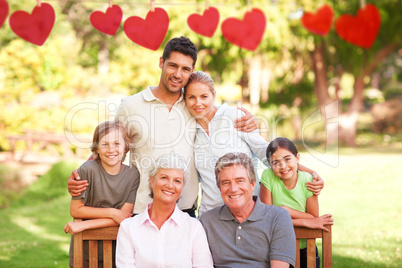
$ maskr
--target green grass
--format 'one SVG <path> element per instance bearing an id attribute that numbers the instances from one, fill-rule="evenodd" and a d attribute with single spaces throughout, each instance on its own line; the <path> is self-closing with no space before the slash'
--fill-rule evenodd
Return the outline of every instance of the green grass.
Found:
<path id="1" fill-rule="evenodd" d="M 339 158 L 332 154 L 331 160 L 337 159 L 340 161 L 334 168 L 314 158 L 308 153 L 302 152 L 302 163 L 317 170 L 325 181 L 325 187 L 320 196 L 320 214 L 331 213 L 335 220 L 333 228 L 333 267 L 402 267 L 401 249 L 402 245 L 402 203 L 400 199 L 400 192 L 402 188 L 402 176 L 401 172 L 402 158 L 402 148 L 397 145 L 387 148 L 380 148 L 342 149 Z"/>
<path id="2" fill-rule="evenodd" d="M 69 204 L 70 200 L 67 194 L 61 197 L 57 198 L 50 201 L 37 203 L 33 205 L 19 206 L 14 207 L 0 211 L 0 225 L 2 226 L 0 230 L 0 267 L 68 267 L 68 259 L 69 235 L 64 234 L 63 229 L 65 223 L 71 219 L 69 212 Z"/>
<path id="3" fill-rule="evenodd" d="M 69 213 L 69 208 L 70 198 L 67 192 L 67 179 L 72 169 L 76 168 L 78 164 L 63 161 L 53 165 L 51 169 L 37 181 L 26 190 L 24 195 L 14 202 L 9 208 L 0 210 L 0 267 L 68 267 L 68 249 L 70 236 L 63 233 L 63 228 L 66 222 L 71 220 Z"/>
<path id="4" fill-rule="evenodd" d="M 401 166 L 402 162 L 402 145 L 395 144 L 387 148 L 375 148 L 341 149 L 340 155 L 320 156 L 320 159 L 331 159 L 332 167 L 312 157 L 308 152 L 302 152 L 302 164 L 317 170 L 325 181 L 325 187 L 320 196 L 320 214 L 331 213 L 336 221 L 333 227 L 333 267 L 402 267 L 401 249 L 402 245 L 402 203 L 399 197 L 402 186 Z M 66 222 L 71 220 L 69 213 L 69 196 L 57 188 L 66 187 L 66 177 L 65 173 L 71 171 L 71 165 L 63 169 L 60 165 L 57 169 L 67 170 L 59 173 L 54 171 L 50 172 L 57 179 L 46 177 L 43 181 L 32 186 L 24 197 L 9 208 L 0 210 L 0 267 L 68 267 L 68 257 L 69 235 L 64 234 L 63 229 Z"/>

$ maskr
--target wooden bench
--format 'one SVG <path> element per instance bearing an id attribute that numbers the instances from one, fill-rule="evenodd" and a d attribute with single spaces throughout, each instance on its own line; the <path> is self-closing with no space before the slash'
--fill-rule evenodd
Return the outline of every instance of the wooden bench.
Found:
<path id="1" fill-rule="evenodd" d="M 110 268 L 113 266 L 112 253 L 112 240 L 117 240 L 118 227 L 106 227 L 108 228 L 103 228 L 87 230 L 74 235 L 74 268 L 79 268 L 84 267 L 84 257 L 83 240 L 89 240 L 89 268 L 98 267 L 98 240 L 103 240 L 103 260 L 104 268 Z M 332 232 L 331 225 L 326 225 L 326 228 L 330 230 L 327 232 L 321 229 L 311 229 L 303 227 L 295 227 L 296 241 L 296 264 L 295 268 L 300 268 L 300 251 L 299 249 L 300 239 L 307 239 L 307 268 L 315 268 L 316 252 L 315 248 L 316 244 L 316 238 L 322 238 L 322 255 L 321 262 L 323 268 L 332 268 Z M 73 221 L 81 221 L 80 219 L 76 219 Z"/>
<path id="2" fill-rule="evenodd" d="M 82 157 L 83 154 L 87 152 L 87 148 L 80 148 L 75 145 L 75 152 L 73 151 L 71 143 L 65 134 L 61 134 L 46 132 L 31 131 L 27 131 L 22 134 L 12 134 L 7 136 L 10 144 L 11 156 L 12 160 L 23 162 L 25 156 L 31 153 L 39 153 L 42 151 L 46 151 L 46 153 L 51 155 L 55 157 L 61 157 L 62 155 L 68 157 L 75 156 Z M 17 146 L 17 141 L 25 144 L 25 149 L 17 159 L 17 154 L 16 150 Z M 74 139 L 82 141 L 88 141 L 88 142 L 92 140 L 91 136 L 87 135 L 74 135 Z"/>
<path id="3" fill-rule="evenodd" d="M 98 240 L 103 240 L 103 268 L 113 268 L 113 256 L 112 241 L 117 239 L 119 227 L 105 227 L 107 228 L 92 229 L 81 232 L 74 235 L 74 268 L 80 268 L 84 267 L 84 249 L 83 245 L 85 240 L 89 240 L 89 268 L 98 268 Z M 80 219 L 74 219 L 74 221 L 83 221 Z"/>
<path id="4" fill-rule="evenodd" d="M 296 264 L 295 268 L 300 268 L 300 239 L 307 239 L 307 267 L 316 268 L 315 260 L 316 262 L 316 248 L 315 250 L 316 242 L 316 238 L 322 238 L 322 254 L 321 263 L 323 268 L 332 268 L 332 230 L 331 225 L 324 225 L 330 232 L 327 232 L 321 229 L 313 229 L 302 227 L 295 227 L 296 243 Z"/>

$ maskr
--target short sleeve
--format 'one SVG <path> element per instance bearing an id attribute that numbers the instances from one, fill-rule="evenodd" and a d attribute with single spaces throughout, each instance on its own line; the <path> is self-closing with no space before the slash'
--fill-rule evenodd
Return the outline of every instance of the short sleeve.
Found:
<path id="1" fill-rule="evenodd" d="M 260 182 L 262 184 L 270 191 L 272 192 L 272 185 L 274 173 L 273 172 L 271 168 L 264 170 L 261 177 Z"/>
<path id="2" fill-rule="evenodd" d="M 306 182 L 311 182 L 313 179 L 312 175 L 308 173 L 304 172 L 302 172 L 303 176 L 303 181 L 304 189 L 303 187 L 305 196 L 306 199 L 312 196 L 313 194 L 313 192 L 309 190 L 308 189 L 306 185 Z"/>
<path id="3" fill-rule="evenodd" d="M 80 179 L 81 181 L 86 180 L 88 180 L 88 169 L 85 165 L 85 163 L 79 167 L 77 171 L 80 177 Z M 89 188 L 88 186 L 87 189 L 84 191 L 78 196 L 72 197 L 72 200 L 78 200 L 82 199 L 83 203 L 85 203 L 87 198 L 87 195 Z"/>
<path id="4" fill-rule="evenodd" d="M 294 266 L 295 265 L 296 249 L 296 240 L 292 220 L 290 216 L 284 209 L 279 208 L 284 211 L 278 213 L 275 217 L 275 226 L 273 230 L 273 236 L 272 240 L 270 244 L 270 260 L 278 260 L 286 262 Z"/>
<path id="5" fill-rule="evenodd" d="M 126 203 L 134 204 L 136 199 L 137 191 L 139 187 L 140 180 L 140 176 L 139 172 L 137 168 L 133 166 L 134 167 L 130 167 L 129 178 L 134 181 L 131 184 L 131 188 L 130 192 L 126 201 Z"/>
<path id="6" fill-rule="evenodd" d="M 213 261 L 212 257 L 208 243 L 207 237 L 204 229 L 201 223 L 196 220 L 197 221 L 194 225 L 194 233 L 192 251 L 192 257 L 193 267 L 213 267 Z"/>
<path id="7" fill-rule="evenodd" d="M 115 121 L 122 123 L 127 129 L 127 113 L 125 109 L 125 99 L 122 99 L 121 103 L 120 104 L 117 109 L 115 117 Z"/>

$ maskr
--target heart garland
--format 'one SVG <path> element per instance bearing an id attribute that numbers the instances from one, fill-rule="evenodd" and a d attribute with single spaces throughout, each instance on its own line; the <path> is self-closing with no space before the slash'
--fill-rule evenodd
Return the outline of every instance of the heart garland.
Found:
<path id="1" fill-rule="evenodd" d="M 124 31 L 128 38 L 139 45 L 152 50 L 157 50 L 163 41 L 168 29 L 169 23 L 169 18 L 167 13 L 164 9 L 160 8 L 155 8 L 154 11 L 150 10 L 146 16 L 145 20 L 139 17 L 135 16 L 130 17 L 125 21 L 124 26 Z"/>
<path id="2" fill-rule="evenodd" d="M 100 11 L 94 11 L 90 16 L 90 21 L 94 28 L 100 31 L 101 32 L 112 36 L 115 35 L 121 23 L 123 15 L 122 9 L 117 5 L 112 5 L 107 8 L 107 9 L 105 13 Z"/>
<path id="3" fill-rule="evenodd" d="M 187 22 L 188 26 L 189 24 L 190 29 L 199 34 L 208 37 L 212 37 L 216 30 L 219 22 L 219 13 L 217 9 L 213 7 L 209 7 L 209 8 L 204 10 L 203 15 L 196 14 L 192 14 L 188 17 Z"/>
<path id="4" fill-rule="evenodd" d="M 266 24 L 266 19 L 264 13 L 259 9 L 254 8 L 245 13 L 243 20 L 240 20 L 236 18 L 229 18 L 224 21 L 221 26 L 222 33 L 225 39 L 231 43 L 243 48 L 253 51 L 257 48 L 263 36 L 265 30 Z"/>
<path id="5" fill-rule="evenodd" d="M 0 28 L 1 28 L 7 17 L 9 10 L 9 6 L 6 0 L 0 0 Z"/>
<path id="6" fill-rule="evenodd" d="M 318 9 L 316 13 L 309 12 L 305 12 L 302 17 L 301 20 L 302 25 L 309 31 L 314 34 L 318 35 L 323 36 L 327 35 L 330 30 L 334 16 L 334 15 L 333 11 L 331 7 L 327 5 L 324 5 Z"/>
<path id="7" fill-rule="evenodd" d="M 337 19 L 335 27 L 336 31 L 341 38 L 350 43 L 357 46 L 368 49 L 372 46 L 376 38 L 380 28 L 381 21 L 381 17 L 377 7 L 371 4 L 368 4 L 364 7 L 359 9 L 356 17 L 347 14 L 341 16 Z"/>
<path id="8" fill-rule="evenodd" d="M 336 20 L 335 29 L 338 35 L 348 43 L 365 48 L 371 48 L 378 34 L 381 23 L 381 17 L 377 7 L 370 3 L 359 9 L 356 17 L 348 14 L 342 15 Z M 38 4 L 30 14 L 24 11 L 16 11 L 9 18 L 10 27 L 16 35 L 29 42 L 39 46 L 43 45 L 50 34 L 55 22 L 55 13 L 53 7 L 46 3 L 40 4 L 40 0 L 38 0 Z M 124 31 L 130 40 L 146 48 L 157 50 L 165 38 L 169 24 L 169 17 L 165 10 L 158 7 L 148 12 L 145 20 L 134 16 L 128 18 L 124 24 Z M 245 14 L 243 20 L 229 18 L 224 21 L 221 26 L 222 33 L 225 39 L 238 46 L 250 50 L 255 50 L 261 41 L 265 29 L 266 21 L 264 13 L 258 9 L 252 9 Z M 330 6 L 324 5 L 314 13 L 306 12 L 301 19 L 302 25 L 311 32 L 318 35 L 325 36 L 330 30 L 333 18 L 333 12 Z M 90 17 L 91 24 L 101 32 L 111 35 L 115 35 L 121 23 L 122 11 L 118 5 L 110 5 L 105 13 L 98 11 L 93 12 Z M 195 32 L 208 37 L 212 37 L 219 22 L 219 11 L 213 7 L 207 7 L 202 15 L 192 13 L 188 18 L 187 22 L 190 28 Z M 9 10 L 9 6 L 6 0 L 0 0 L 0 27 L 5 23 Z"/>
<path id="9" fill-rule="evenodd" d="M 17 11 L 13 13 L 10 17 L 9 21 L 11 29 L 16 35 L 25 40 L 36 45 L 40 46 L 44 44 L 50 33 L 53 27 L 55 20 L 55 13 L 53 7 L 49 4 L 43 3 L 40 5 L 38 5 L 33 9 L 32 14 L 30 14 L 24 11 Z"/>

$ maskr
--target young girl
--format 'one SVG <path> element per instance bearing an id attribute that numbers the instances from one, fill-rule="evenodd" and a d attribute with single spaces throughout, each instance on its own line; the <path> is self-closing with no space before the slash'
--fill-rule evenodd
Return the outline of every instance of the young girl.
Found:
<path id="1" fill-rule="evenodd" d="M 266 155 L 271 167 L 263 172 L 260 182 L 260 197 L 261 201 L 269 205 L 281 206 L 287 210 L 292 218 L 294 226 L 302 226 L 315 229 L 318 228 L 329 231 L 324 225 L 329 224 L 333 224 L 332 216 L 328 214 L 319 217 L 319 210 L 318 197 L 308 190 L 305 183 L 312 181 L 312 175 L 298 170 L 300 156 L 295 145 L 289 140 L 285 138 L 277 138 L 268 145 Z M 300 242 L 300 261 L 301 267 L 306 267 L 306 240 Z M 320 259 L 316 248 L 316 266 L 320 268 Z"/>
<path id="2" fill-rule="evenodd" d="M 125 219 L 131 217 L 137 190 L 139 185 L 139 171 L 135 168 L 122 164 L 126 154 L 129 150 L 129 139 L 127 131 L 120 122 L 107 121 L 97 126 L 94 132 L 93 141 L 91 148 L 93 155 L 93 159 L 84 163 L 78 170 L 78 172 L 82 180 L 88 180 L 89 185 L 85 191 L 79 196 L 72 198 L 70 206 L 70 213 L 73 218 L 88 219 L 81 222 L 68 222 L 64 228 L 65 233 L 69 233 L 73 235 L 84 230 L 105 227 L 118 226 Z M 70 267 L 73 267 L 73 237 L 72 235 L 70 247 Z M 100 263 L 103 259 L 103 248 L 100 244 L 98 254 Z M 88 244 L 84 244 L 84 251 L 86 263 L 88 259 Z"/>

